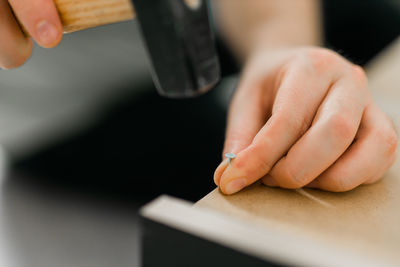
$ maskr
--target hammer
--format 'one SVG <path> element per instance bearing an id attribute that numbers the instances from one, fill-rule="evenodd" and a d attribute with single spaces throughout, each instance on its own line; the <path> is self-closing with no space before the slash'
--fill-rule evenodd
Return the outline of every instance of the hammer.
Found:
<path id="1" fill-rule="evenodd" d="M 68 33 L 98 26 L 129 20 L 137 16 L 140 29 L 151 63 L 152 77 L 158 91 L 161 95 L 172 98 L 182 98 L 193 97 L 204 93 L 215 86 L 220 78 L 220 68 L 208 15 L 207 0 L 54 0 L 63 25 L 64 33 Z"/>

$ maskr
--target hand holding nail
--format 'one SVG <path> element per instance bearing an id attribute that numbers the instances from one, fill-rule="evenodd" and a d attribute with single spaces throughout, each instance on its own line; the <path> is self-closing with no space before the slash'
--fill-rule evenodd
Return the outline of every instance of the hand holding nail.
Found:
<path id="1" fill-rule="evenodd" d="M 392 123 L 373 101 L 368 90 L 367 78 L 362 69 L 333 52 L 322 48 L 308 47 L 306 48 L 283 49 L 272 54 L 267 51 L 259 51 L 248 61 L 230 107 L 224 152 L 235 152 L 234 160 L 228 153 L 225 159 L 215 171 L 214 180 L 224 194 L 232 194 L 259 180 L 266 185 L 292 189 L 308 187 L 337 192 L 348 191 L 362 184 L 372 183 L 380 179 L 396 159 L 397 136 Z"/>

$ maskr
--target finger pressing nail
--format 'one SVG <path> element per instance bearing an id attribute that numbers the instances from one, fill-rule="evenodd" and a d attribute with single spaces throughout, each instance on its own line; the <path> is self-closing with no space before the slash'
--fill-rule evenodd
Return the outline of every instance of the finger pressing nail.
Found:
<path id="1" fill-rule="evenodd" d="M 221 176 L 221 177 L 219 181 L 219 187 L 220 185 L 222 191 L 227 194 L 232 194 L 240 190 L 244 187 L 248 185 L 249 183 L 247 180 L 246 174 L 241 167 L 239 169 L 236 163 L 238 162 L 232 162 L 231 164 L 227 166 Z"/>

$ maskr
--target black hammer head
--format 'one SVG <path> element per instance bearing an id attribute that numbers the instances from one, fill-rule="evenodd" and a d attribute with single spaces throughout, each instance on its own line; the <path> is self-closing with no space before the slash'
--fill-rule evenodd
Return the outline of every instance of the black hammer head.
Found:
<path id="1" fill-rule="evenodd" d="M 152 62 L 153 79 L 160 94 L 167 97 L 178 98 L 197 96 L 207 91 L 217 84 L 220 78 L 220 71 L 219 64 L 209 19 L 208 14 L 207 0 L 132 0 L 144 40 L 150 57 Z"/>

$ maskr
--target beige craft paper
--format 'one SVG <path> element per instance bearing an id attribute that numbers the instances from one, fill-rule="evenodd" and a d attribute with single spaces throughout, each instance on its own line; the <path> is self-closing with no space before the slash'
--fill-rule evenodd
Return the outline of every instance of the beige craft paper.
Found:
<path id="1" fill-rule="evenodd" d="M 218 210 L 235 218 L 240 218 L 274 229 L 305 236 L 351 251 L 374 257 L 388 263 L 400 266 L 400 163 L 398 159 L 393 167 L 381 182 L 373 185 L 363 186 L 346 193 L 332 193 L 308 189 L 304 191 L 321 201 L 313 200 L 296 191 L 271 188 L 256 184 L 232 196 L 224 196 L 216 189 L 196 203 L 195 207 L 204 207 Z M 392 47 L 368 68 L 371 88 L 378 103 L 393 119 L 396 124 L 400 125 L 400 39 Z"/>

